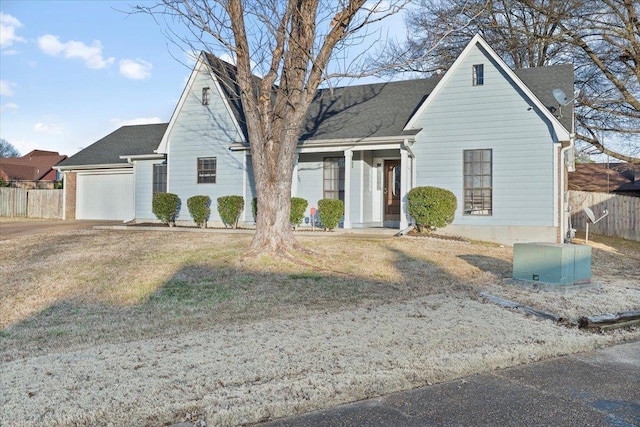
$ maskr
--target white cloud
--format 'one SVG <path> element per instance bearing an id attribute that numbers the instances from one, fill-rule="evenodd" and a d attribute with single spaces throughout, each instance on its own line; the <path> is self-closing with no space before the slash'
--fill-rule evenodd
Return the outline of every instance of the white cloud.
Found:
<path id="1" fill-rule="evenodd" d="M 0 112 L 5 112 L 10 110 L 14 110 L 18 109 L 18 105 L 15 103 L 6 103 L 8 104 L 0 105 Z"/>
<path id="2" fill-rule="evenodd" d="M 51 56 L 62 56 L 69 59 L 78 58 L 84 61 L 85 65 L 89 68 L 94 69 L 101 69 L 107 67 L 115 61 L 115 58 L 111 57 L 104 59 L 102 52 L 102 43 L 98 40 L 94 40 L 90 47 L 82 42 L 71 40 L 63 43 L 58 37 L 50 34 L 47 34 L 38 38 L 38 46 L 43 52 Z"/>
<path id="3" fill-rule="evenodd" d="M 3 96 L 13 96 L 14 94 L 13 88 L 17 86 L 17 84 L 8 80 L 0 80 L 0 95 Z"/>
<path id="4" fill-rule="evenodd" d="M 154 66 L 150 63 L 138 58 L 134 60 L 130 59 L 124 59 L 119 62 L 120 72 L 122 75 L 130 79 L 139 80 L 145 79 L 151 77 L 151 70 Z"/>
<path id="5" fill-rule="evenodd" d="M 0 12 L 0 48 L 4 49 L 12 45 L 17 42 L 25 42 L 25 39 L 17 35 L 16 34 L 16 30 L 24 25 L 16 18 L 11 15 Z M 12 53 L 16 51 L 11 51 Z"/>
<path id="6" fill-rule="evenodd" d="M 133 125 L 152 124 L 161 123 L 165 122 L 161 118 L 157 117 L 150 117 L 146 118 L 140 118 L 128 119 L 112 118 L 109 122 L 118 127 Z"/>
<path id="7" fill-rule="evenodd" d="M 61 134 L 62 132 L 62 128 L 60 125 L 54 124 L 46 124 L 39 122 L 34 125 L 33 130 L 36 132 L 50 134 Z"/>

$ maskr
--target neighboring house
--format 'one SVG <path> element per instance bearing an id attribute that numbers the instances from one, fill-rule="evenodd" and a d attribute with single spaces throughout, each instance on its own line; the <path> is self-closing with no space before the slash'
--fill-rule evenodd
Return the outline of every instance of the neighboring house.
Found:
<path id="1" fill-rule="evenodd" d="M 0 177 L 6 182 L 11 183 L 11 186 L 25 188 L 54 188 L 55 182 L 60 180 L 58 173 L 53 167 L 57 165 L 68 157 L 65 155 L 61 155 L 57 152 L 38 150 L 34 150 L 29 153 L 21 157 L 0 158 Z"/>
<path id="2" fill-rule="evenodd" d="M 406 193 L 415 186 L 435 186 L 451 190 L 459 200 L 454 223 L 440 232 L 508 243 L 519 241 L 561 241 L 566 229 L 565 206 L 566 168 L 571 162 L 565 158 L 573 143 L 573 105 L 559 106 L 551 92 L 558 87 L 568 94 L 573 94 L 573 66 L 567 65 L 512 71 L 481 37 L 476 35 L 443 77 L 327 89 L 318 92 L 299 142 L 293 176 L 292 195 L 308 199 L 310 210 L 321 198 L 340 198 L 346 203 L 342 227 L 389 227 L 403 229 L 411 223 L 406 204 Z M 251 201 L 255 194 L 246 126 L 237 88 L 229 77 L 233 67 L 208 54 L 201 55 L 168 124 L 123 127 L 65 161 L 59 167 L 66 179 L 66 217 L 146 221 L 155 219 L 150 206 L 154 191 L 177 193 L 184 205 L 178 220 L 191 221 L 185 203 L 192 195 L 208 195 L 213 199 L 212 222 L 220 221 L 215 208 L 215 198 L 225 195 L 243 195 L 246 204 L 240 220 L 252 224 Z M 120 211 L 111 209 L 120 199 L 128 202 Z"/>
<path id="3" fill-rule="evenodd" d="M 576 164 L 575 171 L 569 173 L 568 182 L 569 190 L 605 193 L 614 193 L 622 195 L 640 197 L 640 167 L 625 163 L 588 163 L 584 164 Z"/>

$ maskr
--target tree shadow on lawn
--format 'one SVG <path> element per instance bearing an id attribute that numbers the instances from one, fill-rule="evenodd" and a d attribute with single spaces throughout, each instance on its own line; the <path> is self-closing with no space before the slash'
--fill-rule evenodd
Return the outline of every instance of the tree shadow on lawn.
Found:
<path id="1" fill-rule="evenodd" d="M 250 268 L 228 265 L 213 266 L 194 263 L 185 264 L 168 280 L 154 290 L 141 297 L 138 303 L 126 305 L 107 301 L 86 301 L 80 296 L 67 296 L 23 320 L 0 331 L 0 360 L 7 361 L 58 351 L 80 349 L 102 344 L 129 342 L 144 339 L 173 336 L 227 324 L 246 324 L 273 319 L 288 319 L 361 307 L 371 307 L 436 294 L 457 294 L 465 298 L 473 293 L 474 288 L 430 261 L 418 258 L 404 250 L 385 245 L 391 260 L 390 265 L 400 273 L 397 280 L 389 280 L 318 270 L 292 264 L 283 269 L 287 272 L 263 272 Z"/>
<path id="2" fill-rule="evenodd" d="M 501 278 L 508 278 L 512 276 L 513 265 L 512 263 L 499 258 L 476 254 L 465 254 L 461 255 L 457 255 L 457 257 L 463 260 L 481 270 L 487 272 L 494 274 Z"/>

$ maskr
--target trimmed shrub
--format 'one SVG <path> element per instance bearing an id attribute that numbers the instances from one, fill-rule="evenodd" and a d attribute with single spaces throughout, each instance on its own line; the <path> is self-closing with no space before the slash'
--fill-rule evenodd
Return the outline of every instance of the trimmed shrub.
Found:
<path id="1" fill-rule="evenodd" d="M 291 201 L 290 222 L 294 229 L 303 221 L 308 204 L 307 200 L 302 198 L 296 197 L 292 197 Z"/>
<path id="2" fill-rule="evenodd" d="M 175 225 L 175 219 L 179 213 L 181 205 L 181 201 L 177 195 L 172 193 L 154 193 L 152 201 L 152 211 L 160 221 L 171 226 Z"/>
<path id="3" fill-rule="evenodd" d="M 222 196 L 217 199 L 217 206 L 218 212 L 222 220 L 226 227 L 237 228 L 237 223 L 244 206 L 244 200 L 242 196 L 230 195 L 232 196 Z"/>
<path id="4" fill-rule="evenodd" d="M 415 221 L 419 232 L 432 230 L 432 229 L 444 227 L 452 222 L 454 218 L 455 211 L 457 207 L 457 200 L 455 196 L 450 190 L 435 187 L 427 186 L 425 187 L 417 187 L 410 190 L 407 196 L 408 204 L 408 211 Z"/>
<path id="5" fill-rule="evenodd" d="M 331 230 L 337 227 L 338 224 L 344 213 L 344 205 L 343 201 L 336 199 L 322 199 L 318 201 L 318 211 L 319 219 L 324 228 Z"/>
<path id="6" fill-rule="evenodd" d="M 206 227 L 206 223 L 210 216 L 211 211 L 210 207 L 211 203 L 210 197 L 205 195 L 198 195 L 190 197 L 187 201 L 187 204 L 189 212 L 193 220 L 198 227 Z"/>
<path id="7" fill-rule="evenodd" d="M 253 197 L 251 205 L 252 209 L 252 213 L 255 221 L 257 221 L 257 197 Z"/>

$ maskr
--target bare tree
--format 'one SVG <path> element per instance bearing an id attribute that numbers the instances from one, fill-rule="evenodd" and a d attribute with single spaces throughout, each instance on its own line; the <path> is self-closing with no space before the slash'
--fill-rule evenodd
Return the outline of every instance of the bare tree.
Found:
<path id="1" fill-rule="evenodd" d="M 234 84 L 238 86 L 246 123 L 258 201 L 258 213 L 256 231 L 251 247 L 253 253 L 269 252 L 285 256 L 293 249 L 304 250 L 294 238 L 289 221 L 291 191 L 294 161 L 302 126 L 320 84 L 332 75 L 353 74 L 349 69 L 336 70 L 332 60 L 341 54 L 349 43 L 360 43 L 366 38 L 368 25 L 398 11 L 407 0 L 377 1 L 357 0 L 165 0 L 152 7 L 139 6 L 137 10 L 178 21 L 186 26 L 190 33 L 187 37 L 174 32 L 170 35 L 185 45 L 217 53 L 224 52 L 234 57 L 236 68 Z M 254 70 L 263 77 L 256 80 Z"/>
<path id="2" fill-rule="evenodd" d="M 397 57 L 404 55 L 420 61 L 414 62 L 410 70 L 428 72 L 447 69 L 474 34 L 480 33 L 510 65 L 516 68 L 534 67 L 573 62 L 575 68 L 577 137 L 584 151 L 597 151 L 631 163 L 640 164 L 640 3 L 629 0 L 420 0 L 419 6 L 408 11 L 407 21 L 410 36 L 404 45 L 396 46 L 393 57 L 384 60 L 398 63 Z M 434 49 L 434 41 L 443 39 Z M 605 140 L 616 144 L 605 144 Z"/>
<path id="3" fill-rule="evenodd" d="M 9 142 L 5 139 L 1 138 L 3 139 L 0 139 L 0 158 L 18 157 L 20 156 L 20 152 Z"/>

